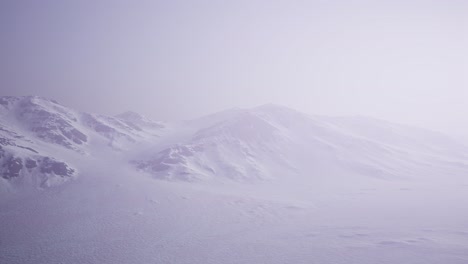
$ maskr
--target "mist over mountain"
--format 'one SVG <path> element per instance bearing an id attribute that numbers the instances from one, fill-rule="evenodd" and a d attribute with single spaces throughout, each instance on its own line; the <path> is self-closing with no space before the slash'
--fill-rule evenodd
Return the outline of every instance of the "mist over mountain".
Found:
<path id="1" fill-rule="evenodd" d="M 132 111 L 113 116 L 77 111 L 53 100 L 35 96 L 5 97 L 0 98 L 0 263 L 237 263 L 373 263 L 376 259 L 380 263 L 440 263 L 465 263 L 468 259 L 468 208 L 466 203 L 468 180 L 468 147 L 452 138 L 437 132 L 366 117 L 336 117 L 305 114 L 283 106 L 269 104 L 247 109 L 235 108 L 187 121 L 154 121 Z"/>
<path id="2" fill-rule="evenodd" d="M 97 1 L 9 0 L 0 3 L 0 264 L 378 264 L 468 264 L 468 1 L 358 1 L 180 0 L 169 1 L 101 0 Z"/>
<path id="3" fill-rule="evenodd" d="M 464 163 L 468 156 L 468 149 L 465 145 L 439 133 L 364 117 L 340 117 L 310 116 L 285 107 L 270 104 L 250 109 L 235 109 L 184 122 L 155 122 L 133 112 L 126 112 L 115 117 L 76 111 L 49 99 L 33 96 L 29 97 L 0 97 L 1 115 L 3 186 L 23 182 L 41 182 L 37 187 L 46 185 L 54 179 L 64 181 L 79 175 L 80 165 L 78 159 L 100 160 L 103 154 L 119 156 L 124 163 L 138 171 L 146 172 L 157 179 L 188 181 L 231 181 L 248 183 L 281 181 L 294 183 L 313 182 L 315 178 L 326 178 L 331 181 L 355 179 L 369 177 L 383 180 L 402 179 L 428 179 L 443 172 L 451 177 L 468 175 L 468 166 Z"/>

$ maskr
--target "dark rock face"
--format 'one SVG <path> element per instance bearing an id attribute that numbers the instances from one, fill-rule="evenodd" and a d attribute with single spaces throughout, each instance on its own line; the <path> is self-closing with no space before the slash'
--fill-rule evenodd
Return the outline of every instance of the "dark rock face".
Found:
<path id="1" fill-rule="evenodd" d="M 73 148 L 73 143 L 79 145 L 87 142 L 87 136 L 82 132 L 75 128 L 73 123 L 78 120 L 70 113 L 66 113 L 63 109 L 60 109 L 58 105 L 55 113 L 45 108 L 41 105 L 36 104 L 33 99 L 26 99 L 21 102 L 21 107 L 20 118 L 26 121 L 31 130 L 42 140 L 64 146 L 68 148 Z"/>
<path id="2" fill-rule="evenodd" d="M 40 170 L 43 173 L 53 174 L 64 177 L 73 175 L 75 171 L 73 169 L 69 168 L 67 164 L 66 163 L 57 161 L 52 159 L 48 157 L 42 158 Z"/>
<path id="3" fill-rule="evenodd" d="M 54 143 L 65 146 L 70 148 L 72 144 L 70 141 L 79 145 L 87 142 L 87 138 L 85 134 L 80 131 L 72 126 L 67 120 L 61 119 L 55 115 L 44 111 L 45 114 L 40 114 L 40 120 L 34 121 L 31 130 L 36 133 L 38 137 L 44 140 L 49 142 Z"/>
<path id="4" fill-rule="evenodd" d="M 69 167 L 66 163 L 58 161 L 48 157 L 30 158 L 22 159 L 18 157 L 11 156 L 7 157 L 3 149 L 0 149 L 0 162 L 2 168 L 2 172 L 1 177 L 8 180 L 13 178 L 20 177 L 22 170 L 25 173 L 32 173 L 33 171 L 38 169 L 40 173 L 47 174 L 52 174 L 63 177 L 69 177 L 74 175 L 75 170 Z"/>
<path id="5" fill-rule="evenodd" d="M 19 97 L 11 96 L 3 96 L 1 97 L 0 98 L 0 105 L 4 106 L 2 107 L 7 107 L 11 104 L 21 99 L 17 98 Z"/>
<path id="6" fill-rule="evenodd" d="M 21 159 L 19 158 L 18 158 L 11 157 L 7 159 L 5 164 L 3 165 L 5 168 L 2 177 L 6 179 L 9 179 L 20 176 L 20 172 L 23 167 L 23 163 Z"/>
<path id="7" fill-rule="evenodd" d="M 11 145 L 13 144 L 11 140 L 6 138 L 0 137 L 0 145 L 7 146 L 7 145 Z"/>
<path id="8" fill-rule="evenodd" d="M 30 158 L 26 159 L 25 166 L 28 169 L 32 169 L 36 167 L 37 167 L 37 161 L 32 159 L 28 159 Z"/>
<path id="9" fill-rule="evenodd" d="M 115 118 L 88 114 L 84 112 L 82 119 L 86 125 L 98 133 L 105 137 L 109 139 L 124 138 L 132 142 L 136 141 L 130 136 L 135 129 L 121 121 Z"/>

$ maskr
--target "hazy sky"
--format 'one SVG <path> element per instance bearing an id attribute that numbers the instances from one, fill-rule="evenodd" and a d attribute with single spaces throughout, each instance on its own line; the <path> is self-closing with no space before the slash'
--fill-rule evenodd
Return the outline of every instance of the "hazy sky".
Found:
<path id="1" fill-rule="evenodd" d="M 127 110 L 134 110 L 156 119 L 185 119 L 232 107 L 248 107 L 270 102 L 286 105 L 313 114 L 346 115 L 366 115 L 441 129 L 453 129 L 457 133 L 468 133 L 468 0 L 413 1 L 312 1 L 254 1 L 181 1 L 55 0 L 1 0 L 0 5 L 0 88 L 3 95 L 39 95 L 53 98 L 76 109 L 112 115 Z"/>

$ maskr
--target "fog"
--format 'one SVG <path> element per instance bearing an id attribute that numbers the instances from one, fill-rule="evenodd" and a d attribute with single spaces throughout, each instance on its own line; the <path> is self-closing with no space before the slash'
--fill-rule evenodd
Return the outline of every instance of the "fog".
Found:
<path id="1" fill-rule="evenodd" d="M 0 11 L 0 263 L 16 264 L 87 263 L 249 264 L 253 263 L 390 264 L 464 264 L 468 263 L 468 27 L 468 1 L 456 0 L 435 1 L 271 0 L 185 0 L 78 0 L 1 0 Z"/>
<path id="2" fill-rule="evenodd" d="M 113 115 L 130 109 L 159 120 L 191 118 L 231 107 L 250 107 L 270 102 L 285 105 L 311 114 L 334 115 L 364 115 L 441 130 L 456 135 L 468 133 L 468 74 L 468 3 L 463 1 L 163 1 L 6 1 L 0 2 L 0 32 L 2 40 L 0 48 L 0 87 L 2 95 L 38 95 L 52 98 L 80 110 Z"/>

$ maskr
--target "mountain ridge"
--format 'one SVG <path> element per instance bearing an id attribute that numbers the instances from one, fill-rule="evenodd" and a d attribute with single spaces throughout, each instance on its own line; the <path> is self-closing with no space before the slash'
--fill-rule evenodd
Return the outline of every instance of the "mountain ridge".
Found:
<path id="1" fill-rule="evenodd" d="M 155 178 L 174 181 L 229 181 L 249 183 L 279 181 L 291 178 L 301 181 L 312 181 L 317 177 L 340 179 L 367 177 L 387 180 L 416 178 L 434 174 L 431 170 L 438 171 L 449 170 L 454 176 L 467 173 L 468 148 L 447 136 L 432 131 L 370 118 L 354 117 L 335 117 L 308 115 L 281 105 L 267 104 L 248 109 L 230 109 L 185 122 L 156 122 L 134 112 L 127 112 L 114 116 L 108 116 L 77 111 L 59 104 L 54 100 L 36 96 L 12 97 L 0 97 L 0 149 L 3 153 L 0 158 L 1 176 L 4 185 L 14 185 L 21 178 L 42 178 L 40 186 L 48 186 L 52 178 L 66 181 L 80 174 L 80 159 L 99 160 L 108 155 L 118 156 L 126 166 L 148 174 Z"/>

